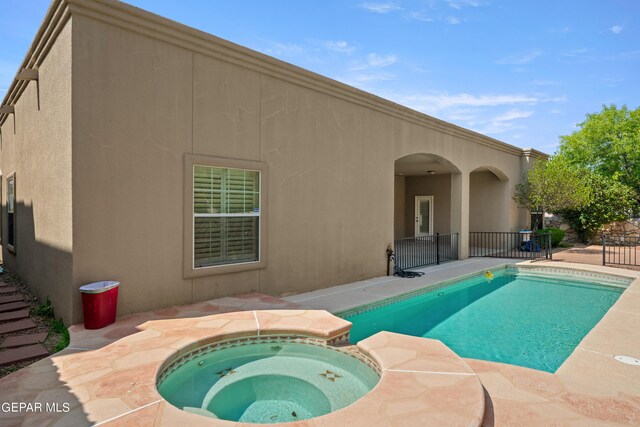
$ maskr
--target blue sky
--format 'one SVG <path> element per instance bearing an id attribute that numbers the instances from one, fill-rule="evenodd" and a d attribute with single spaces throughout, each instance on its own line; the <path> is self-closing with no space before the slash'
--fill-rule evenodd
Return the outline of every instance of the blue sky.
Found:
<path id="1" fill-rule="evenodd" d="M 626 104 L 633 109 L 640 105 L 640 0 L 579 1 L 405 0 L 390 1 L 326 0 L 309 1 L 297 0 L 129 0 L 131 4 L 370 92 L 420 111 L 521 147 L 531 147 L 550 153 L 556 150 L 559 135 L 572 133 L 588 113 L 599 111 L 604 103 Z M 0 57 L 0 93 L 4 96 L 41 22 L 50 2 L 42 0 L 0 0 L 0 37 L 4 42 Z"/>

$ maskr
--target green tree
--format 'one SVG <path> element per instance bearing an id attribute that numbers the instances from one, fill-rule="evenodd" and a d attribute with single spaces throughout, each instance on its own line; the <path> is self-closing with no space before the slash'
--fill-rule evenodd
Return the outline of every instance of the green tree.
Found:
<path id="1" fill-rule="evenodd" d="M 590 189 L 583 180 L 584 173 L 566 161 L 562 155 L 552 157 L 546 161 L 537 161 L 534 165 L 523 177 L 522 181 L 516 186 L 513 198 L 519 206 L 530 211 L 537 210 L 544 212 L 556 212 L 569 209 L 577 209 L 589 203 L 591 195 Z"/>
<path id="2" fill-rule="evenodd" d="M 564 218 L 584 242 L 590 241 L 602 226 L 609 223 L 629 218 L 636 204 L 636 192 L 628 186 L 616 181 L 612 178 L 603 176 L 592 172 L 588 178 L 588 184 L 591 190 L 590 202 L 579 209 L 567 209 L 560 212 Z"/>
<path id="3" fill-rule="evenodd" d="M 609 106 L 604 105 L 601 112 L 587 115 L 586 120 L 578 125 L 579 129 L 570 135 L 561 137 L 559 153 L 570 163 L 579 167 L 588 169 L 598 174 L 631 187 L 635 192 L 637 202 L 640 195 L 640 107 L 634 110 L 630 110 L 625 106 L 618 108 L 613 104 Z"/>

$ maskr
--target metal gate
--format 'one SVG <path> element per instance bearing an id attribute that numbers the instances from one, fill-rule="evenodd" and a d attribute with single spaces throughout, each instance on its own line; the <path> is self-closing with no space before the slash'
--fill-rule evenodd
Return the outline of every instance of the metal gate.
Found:
<path id="1" fill-rule="evenodd" d="M 447 261 L 458 259 L 458 233 L 444 234 L 437 233 L 436 235 L 429 235 L 399 239 L 394 242 L 395 265 L 402 270 L 436 264 Z"/>
<path id="2" fill-rule="evenodd" d="M 528 231 L 520 232 L 469 232 L 469 257 L 513 258 L 530 259 L 552 259 L 551 233 L 539 233 Z"/>
<path id="3" fill-rule="evenodd" d="M 602 236 L 602 265 L 640 266 L 640 237 L 636 235 L 622 234 L 610 234 L 604 233 Z"/>

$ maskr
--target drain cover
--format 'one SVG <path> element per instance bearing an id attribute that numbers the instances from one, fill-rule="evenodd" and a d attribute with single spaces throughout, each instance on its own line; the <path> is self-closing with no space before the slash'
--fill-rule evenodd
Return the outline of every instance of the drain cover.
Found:
<path id="1" fill-rule="evenodd" d="M 631 365 L 640 366 L 640 360 L 634 357 L 618 355 L 619 356 L 614 356 L 615 359 L 620 362 Z"/>

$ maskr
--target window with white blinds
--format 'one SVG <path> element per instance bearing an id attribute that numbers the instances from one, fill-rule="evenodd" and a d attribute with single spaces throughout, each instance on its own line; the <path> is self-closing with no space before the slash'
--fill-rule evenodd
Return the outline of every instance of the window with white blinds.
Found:
<path id="1" fill-rule="evenodd" d="M 260 171 L 208 166 L 195 164 L 193 170 L 193 268 L 259 261 L 260 191 Z"/>

